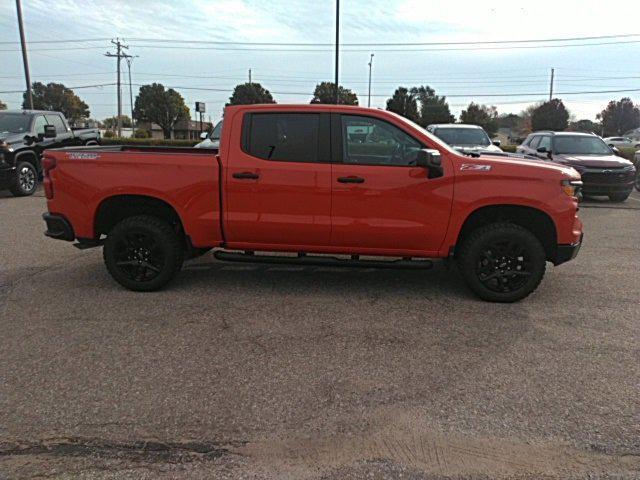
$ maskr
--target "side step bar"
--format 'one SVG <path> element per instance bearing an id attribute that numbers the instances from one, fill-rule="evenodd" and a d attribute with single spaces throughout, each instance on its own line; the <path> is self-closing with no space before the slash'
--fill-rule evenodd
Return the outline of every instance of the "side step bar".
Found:
<path id="1" fill-rule="evenodd" d="M 219 250 L 214 252 L 214 257 L 219 260 L 223 261 L 253 263 L 267 263 L 321 266 L 344 267 L 377 268 L 402 269 L 425 270 L 433 267 L 432 260 L 413 260 L 409 259 L 389 260 L 360 260 L 358 255 L 352 255 L 352 259 L 344 259 L 335 257 L 311 255 L 299 253 L 297 257 L 270 255 L 255 255 L 251 252 L 242 253 Z"/>

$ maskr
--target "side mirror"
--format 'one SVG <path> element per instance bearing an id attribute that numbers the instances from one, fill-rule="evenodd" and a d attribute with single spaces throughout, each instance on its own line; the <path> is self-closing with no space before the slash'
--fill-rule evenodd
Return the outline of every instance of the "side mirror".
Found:
<path id="1" fill-rule="evenodd" d="M 428 170 L 428 179 L 443 177 L 443 170 L 441 156 L 439 151 L 432 149 L 420 149 L 417 153 L 417 158 L 416 162 L 417 166 L 429 169 Z"/>
<path id="2" fill-rule="evenodd" d="M 548 153 L 547 149 L 545 148 L 547 147 L 539 147 L 538 149 L 537 147 L 537 152 L 540 153 Z"/>
<path id="3" fill-rule="evenodd" d="M 620 156 L 620 150 L 616 147 L 611 147 L 612 152 L 613 150 L 614 155 L 619 156 Z"/>
<path id="4" fill-rule="evenodd" d="M 501 145 L 501 141 L 500 140 L 496 140 L 492 141 L 492 143 L 494 146 L 500 147 Z"/>
<path id="5" fill-rule="evenodd" d="M 52 125 L 45 125 L 44 132 L 44 138 L 55 138 L 57 134 L 56 129 L 56 127 Z"/>
<path id="6" fill-rule="evenodd" d="M 200 139 L 205 140 L 207 138 L 208 134 L 207 132 L 202 132 L 199 137 Z"/>

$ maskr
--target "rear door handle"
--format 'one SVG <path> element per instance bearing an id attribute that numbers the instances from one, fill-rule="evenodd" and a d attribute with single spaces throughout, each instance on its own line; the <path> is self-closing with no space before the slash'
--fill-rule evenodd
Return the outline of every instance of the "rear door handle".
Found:
<path id="1" fill-rule="evenodd" d="M 350 176 L 346 177 L 338 177 L 337 180 L 340 183 L 364 183 L 365 179 L 361 177 L 353 176 Z"/>
<path id="2" fill-rule="evenodd" d="M 242 179 L 257 179 L 259 178 L 259 174 L 251 172 L 240 172 L 238 173 L 234 173 L 232 174 L 233 178 Z"/>

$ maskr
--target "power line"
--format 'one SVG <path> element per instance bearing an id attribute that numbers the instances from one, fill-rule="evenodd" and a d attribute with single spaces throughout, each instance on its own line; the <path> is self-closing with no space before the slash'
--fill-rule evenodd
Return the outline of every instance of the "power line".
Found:
<path id="1" fill-rule="evenodd" d="M 72 90 L 88 88 L 94 88 L 101 87 L 117 85 L 114 83 L 104 83 L 106 84 L 85 85 L 80 86 L 66 87 L 67 88 Z M 13 90 L 9 91 L 0 91 L 0 93 L 4 94 L 7 93 L 22 93 L 25 91 L 23 90 Z"/>
<path id="2" fill-rule="evenodd" d="M 640 40 L 588 43 L 559 44 L 555 45 L 516 45 L 512 46 L 476 47 L 430 48 L 409 48 L 396 49 L 392 48 L 376 49 L 376 52 L 390 52 L 401 53 L 447 51 L 473 51 L 496 50 L 529 49 L 582 47 L 614 45 L 629 44 L 639 44 Z M 332 52 L 335 50 L 328 48 L 265 48 L 259 47 L 255 48 L 251 47 L 219 47 L 213 46 L 207 47 L 164 45 L 154 45 L 132 44 L 131 47 L 142 48 L 157 48 L 183 50 L 244 51 L 274 52 L 285 53 L 317 53 Z M 370 48 L 342 48 L 341 52 L 367 52 L 371 50 Z"/>
<path id="3" fill-rule="evenodd" d="M 32 40 L 28 42 L 28 44 L 55 43 L 74 43 L 94 41 L 107 41 L 111 40 L 108 36 L 103 38 L 91 38 L 69 39 L 47 40 Z M 21 42 L 11 41 L 0 41 L 0 44 L 18 44 Z"/>
<path id="4" fill-rule="evenodd" d="M 634 33 L 630 34 L 623 34 L 596 36 L 547 38 L 539 39 L 496 40 L 476 41 L 438 42 L 408 42 L 364 43 L 355 43 L 343 42 L 342 46 L 357 46 L 368 47 L 391 46 L 433 46 L 456 45 L 497 44 L 538 43 L 542 43 L 566 41 L 578 41 L 622 38 L 639 37 L 640 33 Z M 247 45 L 270 46 L 326 46 L 331 47 L 336 45 L 332 43 L 306 43 L 284 42 L 252 42 L 230 41 L 205 41 L 198 39 L 194 40 L 184 39 L 165 39 L 151 38 L 129 37 L 129 41 L 140 41 L 164 43 L 191 43 L 221 45 Z"/>

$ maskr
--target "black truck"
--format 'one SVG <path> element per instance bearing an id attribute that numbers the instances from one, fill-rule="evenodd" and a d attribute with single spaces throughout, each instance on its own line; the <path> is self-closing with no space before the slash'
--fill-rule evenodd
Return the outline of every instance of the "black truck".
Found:
<path id="1" fill-rule="evenodd" d="M 8 189 L 16 196 L 25 196 L 32 195 L 36 190 L 38 181 L 41 177 L 41 158 L 43 150 L 70 146 L 95 145 L 100 145 L 100 132 L 96 129 L 71 129 L 63 113 L 52 111 L 22 110 L 1 110 L 0 115 L 0 190 Z"/>

